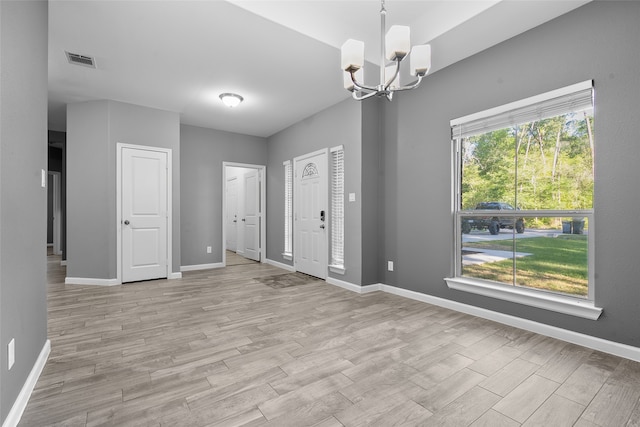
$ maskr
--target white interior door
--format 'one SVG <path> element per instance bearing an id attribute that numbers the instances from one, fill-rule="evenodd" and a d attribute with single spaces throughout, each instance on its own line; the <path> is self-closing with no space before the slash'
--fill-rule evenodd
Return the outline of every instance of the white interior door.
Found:
<path id="1" fill-rule="evenodd" d="M 246 173 L 243 178 L 244 182 L 244 216 L 242 220 L 244 224 L 244 256 L 247 258 L 260 261 L 260 182 L 258 169 Z"/>
<path id="2" fill-rule="evenodd" d="M 168 277 L 168 218 L 167 152 L 128 148 L 123 147 L 121 153 L 122 157 L 121 178 L 121 200 L 122 236 L 121 240 L 122 268 L 122 283 Z"/>
<path id="3" fill-rule="evenodd" d="M 226 193 L 227 220 L 226 233 L 226 249 L 236 252 L 237 248 L 237 231 L 239 218 L 238 217 L 238 180 L 236 176 L 227 180 Z"/>
<path id="4" fill-rule="evenodd" d="M 326 278 L 327 270 L 327 236 L 326 221 L 328 209 L 328 185 L 327 150 L 308 154 L 294 159 L 294 266 L 296 270 L 320 278 Z"/>

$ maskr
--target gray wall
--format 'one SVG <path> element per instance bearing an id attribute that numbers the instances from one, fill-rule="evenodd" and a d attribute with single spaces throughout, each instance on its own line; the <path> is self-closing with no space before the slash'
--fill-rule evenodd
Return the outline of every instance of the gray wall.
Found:
<path id="1" fill-rule="evenodd" d="M 380 166 L 380 145 L 382 140 L 383 120 L 382 113 L 385 100 L 376 98 L 362 104 L 362 138 L 361 151 L 362 155 L 361 178 L 361 189 L 362 211 L 361 220 L 362 236 L 361 245 L 362 273 L 361 284 L 366 285 L 379 283 L 378 275 L 379 257 L 379 236 L 383 234 L 379 227 L 381 216 L 379 212 L 380 181 L 382 168 Z"/>
<path id="2" fill-rule="evenodd" d="M 361 147 L 362 143 L 362 113 L 361 104 L 349 99 L 312 116 L 268 138 L 268 159 L 267 199 L 268 219 L 267 238 L 268 244 L 267 257 L 272 260 L 293 266 L 292 261 L 283 260 L 282 254 L 284 247 L 284 175 L 283 162 L 320 149 L 344 145 L 345 157 L 345 275 L 329 273 L 329 276 L 355 284 L 361 285 L 362 267 L 361 251 L 362 236 L 361 217 L 362 195 L 361 165 L 362 159 Z M 348 202 L 348 193 L 356 193 L 356 202 Z M 295 241 L 293 250 L 295 255 Z"/>
<path id="3" fill-rule="evenodd" d="M 639 347 L 640 337 L 638 333 L 640 290 L 636 280 L 640 275 L 640 265 L 637 261 L 637 233 L 630 232 L 640 209 L 640 194 L 637 188 L 640 177 L 637 122 L 640 100 L 640 52 L 632 41 L 640 40 L 640 2 L 592 2 L 570 13 L 429 76 L 418 90 L 402 93 L 393 104 L 386 106 L 384 144 L 380 155 L 384 158 L 381 203 L 385 210 L 381 225 L 385 231 L 381 259 L 396 259 L 396 272 L 390 274 L 381 269 L 381 281 L 391 285 L 461 302 Z M 596 176 L 594 200 L 595 266 L 595 302 L 605 310 L 599 321 L 592 321 L 447 289 L 443 279 L 452 274 L 452 240 L 453 232 L 451 182 L 452 177 L 449 120 L 492 107 L 582 81 L 594 78 L 596 91 L 595 112 Z"/>
<path id="4" fill-rule="evenodd" d="M 67 116 L 67 277 L 82 278 L 112 279 L 117 276 L 116 171 L 117 143 L 123 143 L 172 149 L 173 181 L 173 219 L 172 272 L 178 272 L 180 265 L 180 151 L 179 114 L 112 101 L 92 101 L 67 105 Z"/>
<path id="5" fill-rule="evenodd" d="M 0 424 L 4 422 L 42 349 L 47 337 L 46 278 L 46 189 L 41 187 L 41 169 L 47 170 L 47 43 L 48 9 L 46 1 L 0 1 L 0 129 L 0 367 Z M 7 371 L 7 344 L 15 337 L 16 361 L 11 371 Z"/>
<path id="6" fill-rule="evenodd" d="M 267 165 L 267 147 L 265 138 L 243 135 L 193 126 L 181 125 L 180 130 L 182 165 L 181 195 L 182 199 L 181 216 L 181 234 L 182 266 L 209 264 L 222 262 L 222 223 L 223 219 L 222 204 L 223 175 L 222 162 L 229 162 L 262 165 Z M 207 254 L 205 248 L 212 245 L 212 254 Z"/>

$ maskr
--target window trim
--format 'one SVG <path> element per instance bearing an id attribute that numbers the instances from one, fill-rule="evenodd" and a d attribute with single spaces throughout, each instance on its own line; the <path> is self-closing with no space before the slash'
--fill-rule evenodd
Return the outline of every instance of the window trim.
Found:
<path id="1" fill-rule="evenodd" d="M 345 165 L 344 157 L 345 153 L 343 144 L 330 149 L 331 159 L 331 213 L 330 217 L 331 221 L 331 250 L 329 267 L 330 271 L 338 274 L 345 274 L 345 264 L 344 241 L 345 233 L 344 229 L 345 223 L 345 181 L 344 177 Z M 342 213 L 341 227 L 336 220 L 338 207 Z M 337 171 L 337 162 L 340 162 L 341 171 Z M 336 187 L 340 190 L 339 194 L 335 194 Z M 338 254 L 342 254 L 342 259 L 336 258 Z M 340 236 L 336 237 L 336 233 L 340 233 Z M 339 178 L 340 182 L 336 182 Z"/>
<path id="2" fill-rule="evenodd" d="M 293 246 L 292 248 L 293 240 L 292 216 L 293 208 L 293 168 L 291 160 L 283 161 L 285 193 L 284 196 L 285 201 L 284 210 L 284 250 L 282 254 L 283 258 L 290 261 L 293 260 Z"/>
<path id="3" fill-rule="evenodd" d="M 595 306 L 594 295 L 595 282 L 594 265 L 594 209 L 576 211 L 564 210 L 550 210 L 518 211 L 517 216 L 583 216 L 589 219 L 588 257 L 588 293 L 585 299 L 548 291 L 505 284 L 477 278 L 465 277 L 461 275 L 461 236 L 460 217 L 468 213 L 461 209 L 461 189 L 460 138 L 464 132 L 465 125 L 470 125 L 471 132 L 481 128 L 485 122 L 490 132 L 493 123 L 503 123 L 505 118 L 511 119 L 511 112 L 515 110 L 525 111 L 525 115 L 534 113 L 536 105 L 553 104 L 556 99 L 563 98 L 564 105 L 571 106 L 574 101 L 573 97 L 574 93 L 577 103 L 584 106 L 584 95 L 590 92 L 593 100 L 593 80 L 583 82 L 493 108 L 452 120 L 450 124 L 452 131 L 452 195 L 452 215 L 454 223 L 453 267 L 452 276 L 444 279 L 448 288 L 566 314 L 597 321 L 604 309 Z M 569 107 L 565 112 L 570 112 Z M 454 134 L 454 129 L 459 132 Z"/>
<path id="4" fill-rule="evenodd" d="M 540 290 L 535 290 L 476 279 L 465 277 L 453 277 L 444 279 L 447 284 L 448 288 L 502 300 L 539 308 L 565 314 L 592 320 L 597 320 L 604 309 L 596 307 L 593 301 L 575 298 Z"/>

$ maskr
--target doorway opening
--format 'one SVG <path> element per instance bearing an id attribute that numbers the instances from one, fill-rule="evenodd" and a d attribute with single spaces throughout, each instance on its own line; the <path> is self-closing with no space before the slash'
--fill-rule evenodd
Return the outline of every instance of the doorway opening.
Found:
<path id="1" fill-rule="evenodd" d="M 47 199 L 47 244 L 52 246 L 52 254 L 57 255 L 62 255 L 61 243 L 62 237 L 62 213 L 61 190 L 61 172 L 48 171 Z"/>
<path id="2" fill-rule="evenodd" d="M 228 162 L 223 162 L 223 176 L 222 217 L 223 221 L 222 228 L 222 261 L 223 265 L 227 266 L 227 251 L 248 260 L 263 262 L 266 258 L 266 166 Z M 239 258 L 233 257 L 234 261 Z"/>

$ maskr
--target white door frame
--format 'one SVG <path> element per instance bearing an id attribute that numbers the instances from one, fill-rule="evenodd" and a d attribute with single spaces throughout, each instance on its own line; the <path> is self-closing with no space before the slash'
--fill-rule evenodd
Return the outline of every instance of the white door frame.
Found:
<path id="1" fill-rule="evenodd" d="M 267 245 L 266 236 L 266 226 L 267 222 L 266 205 L 266 165 L 249 164 L 223 161 L 222 164 L 222 216 L 221 220 L 222 224 L 222 265 L 226 267 L 226 225 L 225 221 L 226 215 L 226 197 L 227 167 L 234 167 L 255 169 L 259 170 L 260 180 L 260 259 L 262 263 L 266 261 L 266 249 Z"/>
<path id="2" fill-rule="evenodd" d="M 324 148 L 319 150 L 299 156 L 295 157 L 292 164 L 293 170 L 293 260 L 294 268 L 298 272 L 296 264 L 299 259 L 299 251 L 296 250 L 296 241 L 298 232 L 297 211 L 296 197 L 300 196 L 296 194 L 298 191 L 298 178 L 296 175 L 296 164 L 300 160 L 324 154 L 326 161 L 326 168 L 327 176 L 323 179 L 326 179 L 326 190 L 325 194 L 319 196 L 325 199 L 324 200 L 326 207 L 325 215 L 329 218 L 329 193 L 330 189 L 329 172 L 329 148 Z M 324 245 L 325 249 L 323 271 L 322 279 L 326 279 L 328 276 L 329 254 L 328 256 L 329 245 L 329 241 L 327 229 L 325 229 L 324 238 Z M 330 221 L 325 221 L 325 227 L 329 222 Z"/>
<path id="3" fill-rule="evenodd" d="M 118 143 L 116 145 L 116 237 L 116 247 L 117 275 L 116 280 L 117 284 L 122 284 L 122 199 L 122 152 L 124 148 L 160 152 L 166 153 L 167 157 L 167 256 L 167 279 L 182 277 L 180 273 L 176 275 L 172 274 L 172 209 L 173 205 L 172 192 L 172 150 L 159 147 Z"/>

